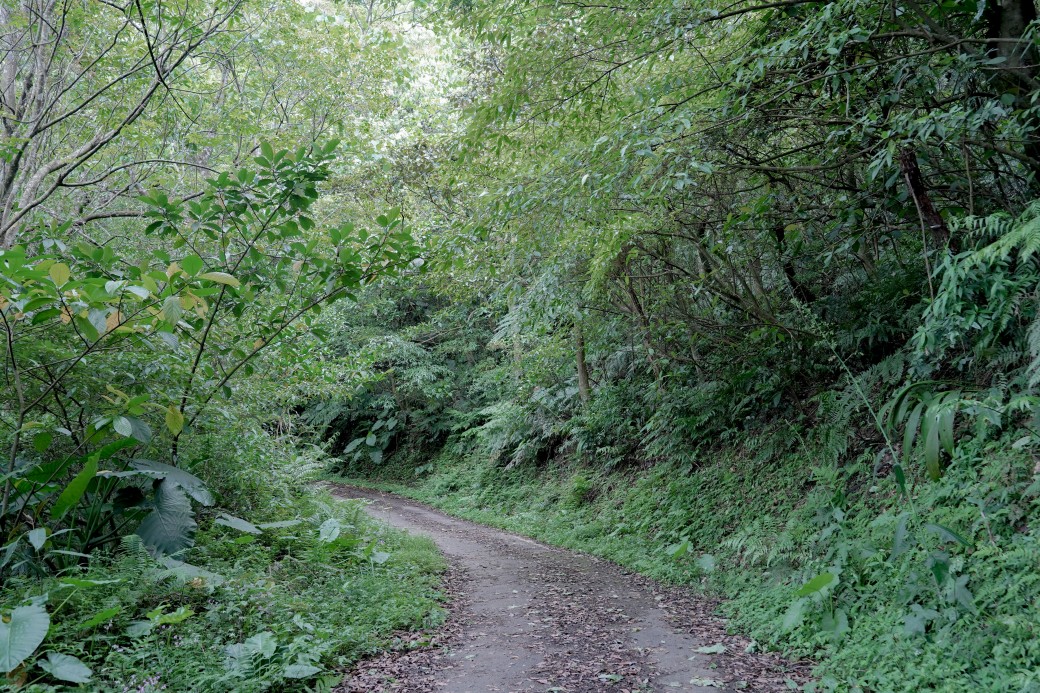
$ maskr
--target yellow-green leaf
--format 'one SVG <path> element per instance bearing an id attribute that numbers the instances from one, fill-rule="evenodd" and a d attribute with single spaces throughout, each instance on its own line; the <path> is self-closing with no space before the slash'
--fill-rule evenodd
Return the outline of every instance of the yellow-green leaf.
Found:
<path id="1" fill-rule="evenodd" d="M 168 429 L 175 435 L 179 434 L 183 429 L 184 421 L 184 415 L 177 407 L 171 404 L 166 411 L 165 420 Z"/>
<path id="2" fill-rule="evenodd" d="M 234 287 L 240 287 L 240 282 L 236 278 L 229 274 L 221 272 L 208 272 L 200 275 L 198 277 L 217 283 Z"/>
<path id="3" fill-rule="evenodd" d="M 71 272 L 68 266 L 63 263 L 54 263 L 49 270 L 49 275 L 56 285 L 60 287 L 67 283 L 71 276 Z"/>

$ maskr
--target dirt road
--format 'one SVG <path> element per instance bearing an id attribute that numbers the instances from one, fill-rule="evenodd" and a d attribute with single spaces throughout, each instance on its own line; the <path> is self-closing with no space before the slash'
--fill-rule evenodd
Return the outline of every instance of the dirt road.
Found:
<path id="1" fill-rule="evenodd" d="M 344 683 L 339 691 L 380 691 L 472 693 L 691 691 L 696 692 L 789 690 L 785 679 L 804 680 L 805 666 L 789 664 L 772 655 L 747 654 L 748 641 L 728 635 L 721 620 L 713 614 L 713 605 L 676 589 L 663 587 L 603 560 L 548 546 L 519 536 L 448 516 L 412 501 L 375 491 L 337 486 L 336 496 L 370 500 L 367 512 L 397 528 L 430 536 L 450 561 L 448 583 L 455 600 L 447 626 L 433 638 L 438 646 L 393 653 L 363 663 Z"/>

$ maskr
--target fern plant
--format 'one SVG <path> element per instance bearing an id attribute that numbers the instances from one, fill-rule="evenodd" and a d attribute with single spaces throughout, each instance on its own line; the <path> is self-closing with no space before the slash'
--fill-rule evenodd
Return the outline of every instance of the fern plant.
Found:
<path id="1" fill-rule="evenodd" d="M 960 222 L 958 229 L 975 241 L 975 249 L 946 257 L 935 273 L 938 280 L 935 296 L 926 308 L 921 325 L 911 343 L 917 358 L 917 369 L 925 375 L 935 371 L 943 361 L 950 361 L 958 369 L 980 377 L 999 363 L 1005 373 L 1010 366 L 1012 373 L 1023 377 L 1024 387 L 1033 387 L 1040 378 L 1040 326 L 1037 300 L 1040 295 L 1040 265 L 1037 254 L 1040 249 L 1040 201 L 1036 201 L 1017 220 L 1000 213 L 984 218 L 972 217 Z M 1022 356 L 1016 363 L 1015 354 Z"/>
<path id="2" fill-rule="evenodd" d="M 966 218 L 956 228 L 975 241 L 973 249 L 946 257 L 937 270 L 938 285 L 934 298 L 925 309 L 922 323 L 911 343 L 916 374 L 928 376 L 947 363 L 975 378 L 978 388 L 950 387 L 941 381 L 926 379 L 910 382 L 886 406 L 885 425 L 893 435 L 902 430 L 902 451 L 907 460 L 920 445 L 928 475 L 934 480 L 941 475 L 941 453 L 954 454 L 957 416 L 961 412 L 976 421 L 976 434 L 985 434 L 987 427 L 1000 428 L 1023 412 L 1037 412 L 1036 386 L 1040 383 L 1040 260 L 1040 201 L 1036 201 L 1015 220 L 1004 214 Z"/>

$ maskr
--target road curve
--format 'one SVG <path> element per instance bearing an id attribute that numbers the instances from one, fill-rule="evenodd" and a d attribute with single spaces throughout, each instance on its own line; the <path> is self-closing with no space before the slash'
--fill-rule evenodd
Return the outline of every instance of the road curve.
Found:
<path id="1" fill-rule="evenodd" d="M 390 654 L 361 666 L 336 690 L 469 693 L 598 692 L 677 691 L 711 693 L 741 690 L 780 690 L 752 676 L 740 681 L 716 655 L 698 652 L 698 648 L 720 647 L 674 624 L 654 583 L 594 557 L 551 547 L 520 536 L 445 515 L 413 501 L 377 491 L 337 485 L 331 488 L 336 497 L 368 500 L 367 513 L 393 527 L 431 537 L 450 562 L 455 595 L 452 633 L 441 647 L 419 653 Z M 775 669 L 776 657 L 765 663 Z"/>

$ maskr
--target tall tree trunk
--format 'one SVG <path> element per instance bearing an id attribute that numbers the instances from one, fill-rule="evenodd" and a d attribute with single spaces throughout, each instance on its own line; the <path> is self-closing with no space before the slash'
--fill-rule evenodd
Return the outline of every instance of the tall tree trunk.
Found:
<path id="1" fill-rule="evenodd" d="M 1000 74 L 1008 75 L 1007 84 L 1017 95 L 1015 106 L 1031 113 L 1034 81 L 1040 68 L 1040 56 L 1034 43 L 1022 40 L 1031 23 L 1039 18 L 1035 0 L 987 0 L 984 12 L 989 55 L 1006 59 Z M 1031 159 L 1035 187 L 1040 186 L 1040 119 L 1035 115 L 1029 115 L 1027 125 L 1033 129 L 1026 139 L 1023 152 Z"/>

